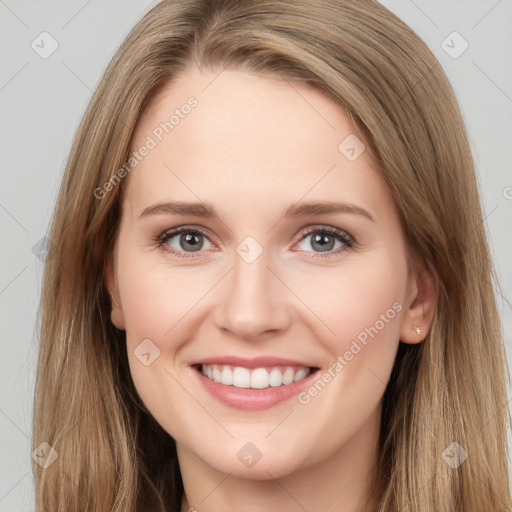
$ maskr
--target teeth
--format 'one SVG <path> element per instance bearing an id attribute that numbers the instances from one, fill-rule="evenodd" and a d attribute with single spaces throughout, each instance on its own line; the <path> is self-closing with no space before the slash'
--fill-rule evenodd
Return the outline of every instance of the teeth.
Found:
<path id="1" fill-rule="evenodd" d="M 292 383 L 294 379 L 294 373 L 293 368 L 287 367 L 283 375 L 282 380 L 284 385 L 288 385 Z"/>
<path id="2" fill-rule="evenodd" d="M 229 367 L 224 367 L 221 374 L 221 380 L 220 382 L 227 385 L 232 385 L 233 383 L 233 373 Z"/>
<path id="3" fill-rule="evenodd" d="M 214 365 L 201 365 L 201 373 L 209 379 L 222 384 L 242 388 L 264 389 L 270 387 L 278 387 L 282 385 L 288 385 L 303 379 L 310 373 L 310 369 L 302 367 L 298 368 L 289 366 L 285 367 L 259 368 L 250 369 L 242 367 L 234 367 L 230 365 Z"/>
<path id="4" fill-rule="evenodd" d="M 257 389 L 263 389 L 269 387 L 269 374 L 265 368 L 258 368 L 253 370 L 250 377 L 250 387 Z"/>
<path id="5" fill-rule="evenodd" d="M 296 372 L 294 376 L 294 382 L 301 380 L 307 376 L 309 372 L 309 369 L 303 368 Z"/>
<path id="6" fill-rule="evenodd" d="M 246 368 L 240 367 L 236 367 L 233 372 L 233 376 L 232 380 L 233 386 L 243 388 L 249 388 L 251 381 L 251 376 L 250 371 Z"/>
<path id="7" fill-rule="evenodd" d="M 277 368 L 273 368 L 270 372 L 269 378 L 269 382 L 270 386 L 275 387 L 281 386 L 282 384 L 282 376 L 281 371 Z"/>

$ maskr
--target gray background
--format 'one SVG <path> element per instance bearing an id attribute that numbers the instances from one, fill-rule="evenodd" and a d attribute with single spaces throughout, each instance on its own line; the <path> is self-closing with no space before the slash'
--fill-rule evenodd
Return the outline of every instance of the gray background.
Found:
<path id="1" fill-rule="evenodd" d="M 2 235 L 0 278 L 1 349 L 0 360 L 0 512 L 29 511 L 34 509 L 30 461 L 32 403 L 38 343 L 36 318 L 43 264 L 32 249 L 45 236 L 72 139 L 84 110 L 111 56 L 133 25 L 156 2 L 142 1 L 44 1 L 0 0 L 0 131 L 0 228 Z M 468 128 L 478 172 L 491 249 L 502 288 L 497 293 L 510 362 L 512 358 L 511 332 L 512 262 L 512 174 L 509 169 L 512 158 L 512 34 L 512 0 L 453 1 L 439 0 L 381 0 L 384 4 L 411 26 L 429 45 L 446 71 L 458 97 Z M 39 53 L 51 49 L 49 36 L 39 36 L 45 30 L 59 44 L 54 53 L 43 59 L 30 45 L 40 44 Z M 43 49 L 40 37 L 46 37 Z M 470 46 L 459 56 L 466 44 Z"/>

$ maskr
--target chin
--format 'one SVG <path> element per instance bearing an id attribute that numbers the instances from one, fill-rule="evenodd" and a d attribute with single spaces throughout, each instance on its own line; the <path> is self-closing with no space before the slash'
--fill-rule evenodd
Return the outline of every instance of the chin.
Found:
<path id="1" fill-rule="evenodd" d="M 215 450 L 200 457 L 204 462 L 219 471 L 232 476 L 257 480 L 267 480 L 284 476 L 293 472 L 304 468 L 306 462 L 298 460 L 297 455 L 290 452 L 290 446 L 285 452 L 282 444 L 266 443 L 268 444 L 236 441 L 229 447 L 224 446 L 219 450 Z"/>

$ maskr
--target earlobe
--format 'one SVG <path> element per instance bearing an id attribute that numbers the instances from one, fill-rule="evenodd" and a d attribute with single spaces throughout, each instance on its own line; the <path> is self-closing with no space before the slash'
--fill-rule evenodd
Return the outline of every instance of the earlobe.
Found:
<path id="1" fill-rule="evenodd" d="M 411 344 L 415 344 L 424 340 L 432 324 L 435 310 L 436 296 L 436 289 L 434 277 L 430 271 L 423 267 L 412 272 L 409 278 L 408 293 L 404 310 L 400 332 L 400 340 L 405 343 Z"/>
<path id="2" fill-rule="evenodd" d="M 125 330 L 125 322 L 120 299 L 118 288 L 115 277 L 115 272 L 112 252 L 110 252 L 106 258 L 104 270 L 104 283 L 109 294 L 111 302 L 111 313 L 110 315 L 112 324 L 117 328 L 121 330 Z"/>

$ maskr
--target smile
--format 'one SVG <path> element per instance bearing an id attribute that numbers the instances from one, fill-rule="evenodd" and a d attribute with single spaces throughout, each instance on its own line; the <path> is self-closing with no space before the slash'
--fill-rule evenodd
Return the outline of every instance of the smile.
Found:
<path id="1" fill-rule="evenodd" d="M 200 385 L 210 396 L 223 404 L 232 408 L 253 411 L 268 409 L 288 400 L 295 396 L 308 386 L 319 368 L 314 366 L 309 366 L 303 362 L 277 357 L 263 356 L 250 359 L 234 356 L 218 356 L 198 361 L 194 361 L 189 364 Z"/>
<path id="2" fill-rule="evenodd" d="M 200 369 L 202 374 L 212 381 L 225 385 L 240 388 L 265 389 L 271 387 L 285 386 L 300 381 L 310 374 L 312 368 L 286 366 L 263 367 L 250 369 L 240 366 L 236 366 L 221 364 L 203 364 Z"/>

